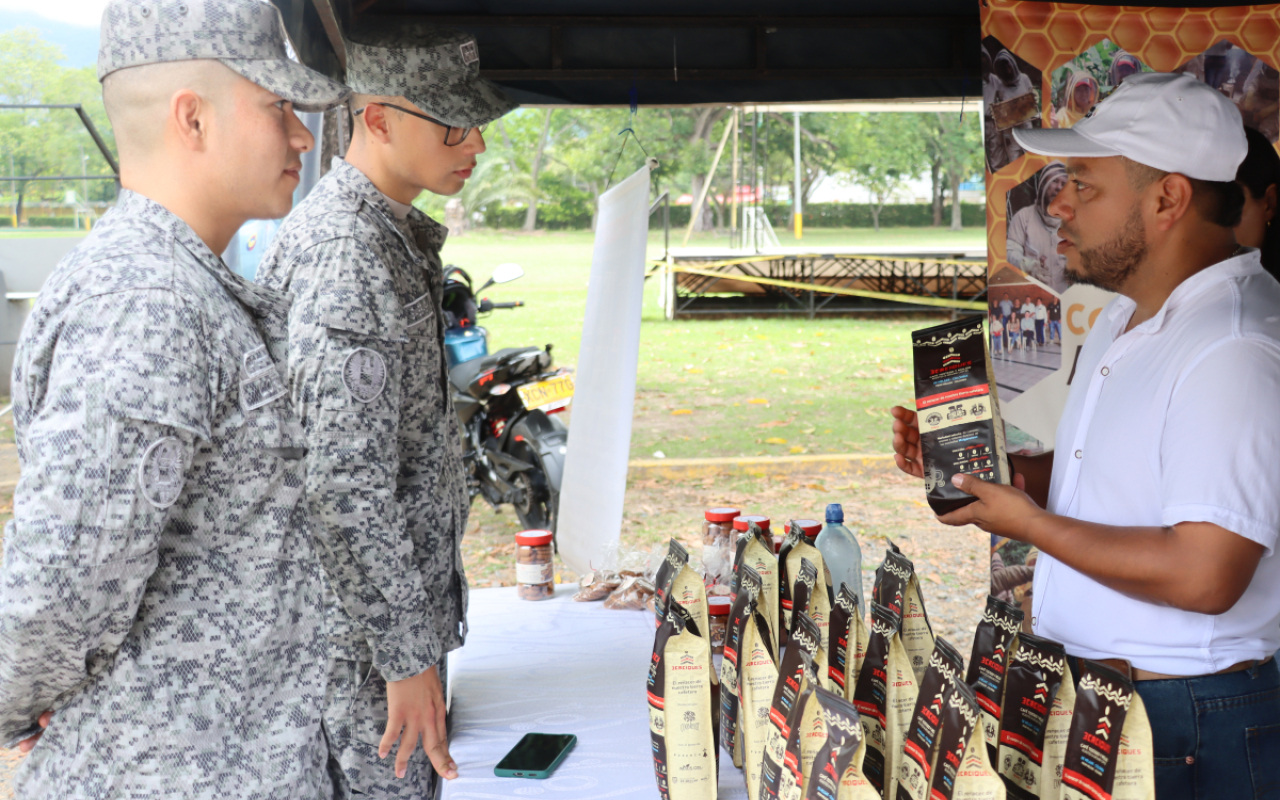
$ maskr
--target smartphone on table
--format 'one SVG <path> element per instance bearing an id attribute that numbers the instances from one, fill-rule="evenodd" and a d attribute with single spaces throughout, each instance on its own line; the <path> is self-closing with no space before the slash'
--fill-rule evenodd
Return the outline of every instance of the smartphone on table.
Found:
<path id="1" fill-rule="evenodd" d="M 541 779 L 548 778 L 576 745 L 577 737 L 571 734 L 556 734 L 528 733 L 497 764 L 494 771 L 498 777 L 517 777 Z"/>

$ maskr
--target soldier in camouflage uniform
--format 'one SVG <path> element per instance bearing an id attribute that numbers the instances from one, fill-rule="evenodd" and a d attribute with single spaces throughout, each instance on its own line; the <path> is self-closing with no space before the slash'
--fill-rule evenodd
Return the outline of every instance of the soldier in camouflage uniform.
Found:
<path id="1" fill-rule="evenodd" d="M 464 643 L 467 588 L 460 549 L 469 509 L 458 419 L 451 402 L 443 346 L 441 249 L 447 230 L 408 204 L 424 190 L 451 195 L 460 190 L 484 145 L 481 128 L 516 107 L 495 85 L 480 79 L 475 40 L 461 32 L 430 27 L 348 44 L 347 82 L 352 86 L 356 130 L 347 160 L 335 159 L 331 170 L 283 224 L 257 272 L 260 283 L 296 296 L 289 317 L 288 382 L 310 446 L 306 484 L 318 543 L 327 573 L 333 658 L 325 719 L 336 796 L 431 797 L 435 781 L 433 768 L 448 779 L 457 775 L 447 750 L 442 680 L 445 655 Z"/>
<path id="2" fill-rule="evenodd" d="M 112 0 L 103 15 L 99 73 L 120 152 L 123 187 L 116 205 L 49 276 L 22 333 L 14 360 L 13 403 L 21 470 L 0 573 L 0 736 L 30 752 L 14 778 L 19 797 L 94 798 L 314 798 L 330 791 L 320 717 L 325 687 L 320 568 L 309 537 L 302 494 L 304 438 L 281 375 L 289 299 L 233 275 L 217 255 L 244 220 L 288 212 L 300 153 L 315 144 L 289 105 L 319 110 L 342 102 L 346 88 L 287 60 L 279 12 L 254 0 Z"/>

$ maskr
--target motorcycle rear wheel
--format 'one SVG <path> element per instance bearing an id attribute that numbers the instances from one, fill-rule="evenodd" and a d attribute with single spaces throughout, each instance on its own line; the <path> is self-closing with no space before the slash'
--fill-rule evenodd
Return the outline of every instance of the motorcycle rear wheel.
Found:
<path id="1" fill-rule="evenodd" d="M 549 486 L 542 460 L 536 451 L 526 445 L 520 445 L 512 451 L 511 455 L 533 465 L 533 469 L 520 472 L 514 476 L 513 482 L 518 489 L 522 490 L 520 501 L 513 504 L 520 523 L 525 530 L 547 530 L 554 533 L 557 520 L 558 502 L 558 493 Z"/>

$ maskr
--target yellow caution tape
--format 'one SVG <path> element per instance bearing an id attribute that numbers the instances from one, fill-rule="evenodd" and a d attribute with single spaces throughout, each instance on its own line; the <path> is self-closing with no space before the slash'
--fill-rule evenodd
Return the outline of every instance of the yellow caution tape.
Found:
<path id="1" fill-rule="evenodd" d="M 822 254 L 813 253 L 796 255 L 784 254 L 765 254 L 701 263 L 700 268 L 714 268 L 739 265 L 746 263 L 787 260 L 811 259 L 820 260 L 853 259 L 872 261 L 888 261 L 968 266 L 986 266 L 986 262 L 981 260 L 940 259 L 929 257 L 914 257 L 903 255 L 883 255 L 852 253 L 834 253 Z"/>
<path id="2" fill-rule="evenodd" d="M 842 295 L 948 308 L 955 308 L 987 311 L 987 304 L 980 302 L 901 294 L 852 289 L 834 286 L 828 286 L 747 275 L 726 273 L 703 268 L 696 268 L 678 264 L 667 264 L 663 262 L 655 262 L 675 272 L 693 274 L 724 279 L 750 282 L 760 284 L 820 293 Z"/>

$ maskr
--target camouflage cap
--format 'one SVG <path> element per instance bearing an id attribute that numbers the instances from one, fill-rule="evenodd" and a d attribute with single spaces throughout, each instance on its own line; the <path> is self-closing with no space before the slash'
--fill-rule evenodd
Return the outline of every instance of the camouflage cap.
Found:
<path id="1" fill-rule="evenodd" d="M 353 35 L 347 45 L 347 81 L 354 92 L 373 95 L 405 97 L 431 116 L 447 125 L 463 128 L 481 126 L 497 119 L 519 106 L 495 84 L 479 76 L 479 54 L 475 38 L 464 31 L 434 26 L 409 26 L 378 32 Z"/>
<path id="2" fill-rule="evenodd" d="M 263 0 L 111 0 L 103 13 L 97 71 L 99 80 L 118 70 L 139 65 L 186 60 L 210 59 L 219 61 L 243 77 L 293 103 L 300 111 L 323 111 L 342 103 L 350 93 L 346 87 L 288 58 L 284 28 L 278 8 Z"/>

